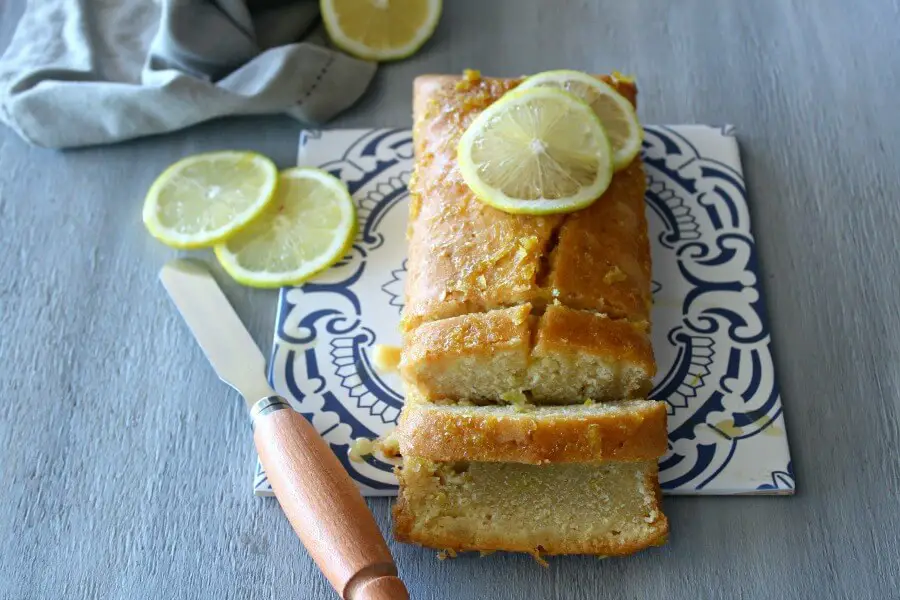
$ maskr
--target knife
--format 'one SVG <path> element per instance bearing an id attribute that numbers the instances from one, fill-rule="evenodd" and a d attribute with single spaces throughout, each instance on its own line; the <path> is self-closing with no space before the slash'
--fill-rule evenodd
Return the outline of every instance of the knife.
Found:
<path id="1" fill-rule="evenodd" d="M 359 491 L 330 448 L 308 421 L 272 390 L 265 376 L 265 361 L 259 349 L 208 270 L 198 261 L 179 259 L 167 263 L 160 272 L 160 280 L 188 325 L 220 379 L 239 392 L 247 403 L 254 430 L 254 440 L 260 459 L 280 505 L 298 536 L 323 573 L 343 600 L 408 600 L 407 588 L 397 576 L 397 569 L 378 527 Z"/>

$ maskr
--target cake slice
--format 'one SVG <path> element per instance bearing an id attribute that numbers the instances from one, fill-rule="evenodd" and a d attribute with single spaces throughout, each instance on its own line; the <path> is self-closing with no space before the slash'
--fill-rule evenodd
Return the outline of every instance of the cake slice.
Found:
<path id="1" fill-rule="evenodd" d="M 399 540 L 441 549 L 526 552 L 534 555 L 587 554 L 608 556 L 629 554 L 650 546 L 664 544 L 668 533 L 668 522 L 661 510 L 656 461 L 552 464 L 539 466 L 517 463 L 477 462 L 438 463 L 420 457 L 404 456 L 404 466 L 398 472 L 401 488 L 394 510 L 394 535 Z"/>
<path id="2" fill-rule="evenodd" d="M 441 462 L 467 461 L 512 462 L 535 464 L 608 461 L 649 461 L 661 456 L 667 449 L 666 410 L 665 403 L 647 400 L 633 400 L 585 405 L 527 407 L 490 405 L 484 406 L 440 405 L 415 400 L 407 395 L 407 403 L 393 437 L 399 441 L 400 454 Z"/>

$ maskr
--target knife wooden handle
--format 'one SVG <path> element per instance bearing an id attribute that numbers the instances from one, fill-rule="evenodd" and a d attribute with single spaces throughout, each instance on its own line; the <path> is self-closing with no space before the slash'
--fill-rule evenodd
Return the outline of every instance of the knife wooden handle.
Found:
<path id="1" fill-rule="evenodd" d="M 258 402 L 250 413 L 254 423 L 254 438 L 261 462 L 281 507 L 300 539 L 323 573 L 343 600 L 409 600 L 405 584 L 397 577 L 397 569 L 379 529 L 359 491 L 328 445 L 304 417 L 289 407 L 286 401 L 278 397 L 269 397 Z"/>

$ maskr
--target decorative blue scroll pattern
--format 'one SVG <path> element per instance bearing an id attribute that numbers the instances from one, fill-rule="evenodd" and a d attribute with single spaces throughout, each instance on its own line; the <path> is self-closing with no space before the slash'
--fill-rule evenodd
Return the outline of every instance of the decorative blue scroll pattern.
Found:
<path id="1" fill-rule="evenodd" d="M 669 452 L 660 462 L 660 482 L 665 491 L 684 493 L 743 491 L 739 482 L 720 482 L 721 475 L 737 461 L 752 461 L 754 456 L 736 458 L 739 444 L 761 434 L 767 435 L 766 445 L 786 462 L 788 450 L 781 419 L 781 402 L 774 374 L 764 305 L 759 287 L 756 254 L 742 174 L 733 166 L 702 154 L 688 138 L 669 127 L 647 128 L 644 146 L 649 226 L 654 235 L 654 347 L 661 370 L 652 396 L 669 404 Z M 740 468 L 769 480 L 765 465 L 740 464 Z M 793 477 L 774 480 L 781 491 L 793 490 Z"/>
<path id="2" fill-rule="evenodd" d="M 355 462 L 348 459 L 348 451 L 355 438 L 374 438 L 395 426 L 403 403 L 397 382 L 387 381 L 372 365 L 371 351 L 377 340 L 383 344 L 391 329 L 396 331 L 402 306 L 405 244 L 394 243 L 405 235 L 407 185 L 411 171 L 412 141 L 408 130 L 371 130 L 328 133 L 324 137 L 343 134 L 340 153 L 329 160 L 319 149 L 324 136 L 319 130 L 302 132 L 299 151 L 310 158 L 304 163 L 318 167 L 345 181 L 357 204 L 358 233 L 350 252 L 340 263 L 310 284 L 281 290 L 274 347 L 269 375 L 272 385 L 293 402 L 295 408 L 311 420 L 367 495 L 388 495 L 397 490 L 391 464 L 368 456 L 364 462 Z M 264 473 L 258 469 L 254 484 L 258 494 L 269 492 Z"/>
<path id="3" fill-rule="evenodd" d="M 646 197 L 654 264 L 654 348 L 660 368 L 653 395 L 669 404 L 669 451 L 660 463 L 660 482 L 666 493 L 790 493 L 794 485 L 771 354 L 743 181 L 736 152 L 731 165 L 700 153 L 688 132 L 677 128 L 647 127 L 643 151 L 648 183 Z M 392 495 L 397 489 L 390 462 L 369 456 L 365 462 L 350 461 L 347 453 L 354 438 L 383 435 L 396 424 L 403 401 L 397 377 L 380 375 L 372 365 L 371 350 L 375 343 L 396 344 L 406 268 L 405 252 L 406 198 L 412 159 L 412 139 L 408 130 L 345 130 L 328 132 L 308 131 L 301 135 L 299 163 L 324 169 L 345 181 L 358 206 L 359 231 L 351 252 L 336 266 L 310 284 L 281 290 L 269 377 L 273 387 L 314 424 L 367 495 Z M 257 494 L 272 493 L 259 466 L 253 483 Z M 721 137 L 732 131 L 701 128 Z"/>

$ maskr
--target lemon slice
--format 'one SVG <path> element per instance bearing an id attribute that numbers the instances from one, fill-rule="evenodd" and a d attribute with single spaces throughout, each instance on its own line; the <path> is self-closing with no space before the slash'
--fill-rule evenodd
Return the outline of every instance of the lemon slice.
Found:
<path id="1" fill-rule="evenodd" d="M 251 152 L 226 151 L 190 156 L 170 166 L 153 182 L 145 200 L 142 217 L 146 227 L 152 235 L 167 245 L 179 248 L 195 248 L 213 245 L 244 226 L 263 210 L 273 197 L 278 177 L 277 167 L 267 157 Z"/>
<path id="2" fill-rule="evenodd" d="M 607 132 L 613 151 L 613 165 L 617 171 L 629 165 L 640 151 L 643 138 L 643 132 L 632 104 L 613 87 L 583 72 L 567 70 L 559 70 L 540 73 L 528 78 L 519 85 L 517 89 L 528 89 L 536 87 L 550 87 L 563 89 L 577 96 L 588 103 L 597 115 Z"/>
<path id="3" fill-rule="evenodd" d="M 215 253 L 223 268 L 237 281 L 249 286 L 267 288 L 298 284 L 337 262 L 350 248 L 356 232 L 356 216 L 354 204 L 346 187 L 341 181 L 322 170 L 306 168 L 294 168 L 281 172 L 274 201 L 245 228 L 215 247 Z"/>
<path id="4" fill-rule="evenodd" d="M 465 181 L 481 201 L 506 212 L 528 214 L 541 214 L 571 212 L 593 203 L 608 187 L 613 173 L 610 145 L 603 127 L 591 108 L 572 94 L 548 87 L 535 88 L 509 92 L 479 115 L 461 136 L 457 152 L 458 165 Z"/>
<path id="5" fill-rule="evenodd" d="M 419 49 L 431 37 L 442 11 L 441 0 L 321 0 L 320 8 L 327 31 L 334 44 L 349 54 L 369 60 L 384 61 L 406 58 Z"/>

